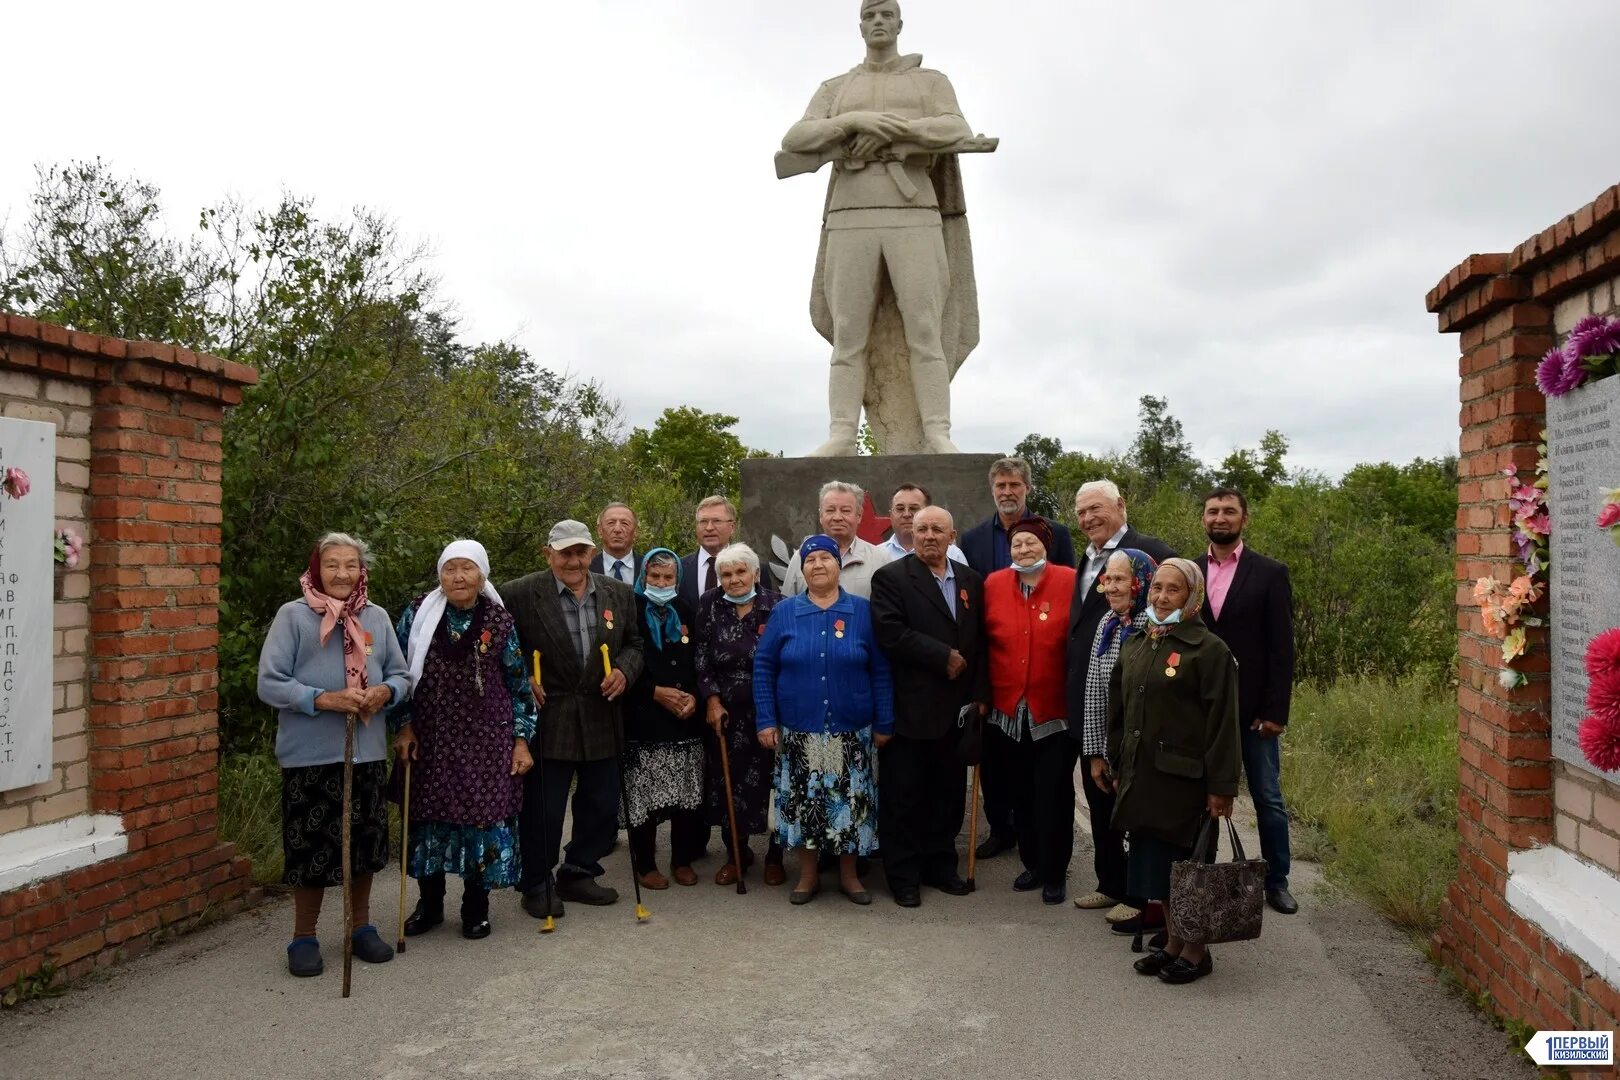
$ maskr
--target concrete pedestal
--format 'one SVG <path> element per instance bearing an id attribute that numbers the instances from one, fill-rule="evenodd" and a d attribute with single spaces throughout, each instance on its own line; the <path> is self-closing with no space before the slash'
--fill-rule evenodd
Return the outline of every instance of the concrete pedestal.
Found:
<path id="1" fill-rule="evenodd" d="M 786 458 L 752 459 L 741 462 L 741 536 L 759 555 L 768 572 L 761 579 L 779 585 L 788 560 L 803 538 L 818 530 L 818 494 L 823 483 L 836 479 L 859 485 L 870 494 L 860 534 L 874 543 L 888 536 L 889 528 L 875 519 L 886 518 L 892 493 L 905 482 L 927 488 L 934 503 L 953 512 L 959 534 L 991 513 L 993 506 L 989 494 L 988 467 L 1002 455 L 968 453 L 951 455 L 891 455 L 839 458 Z"/>

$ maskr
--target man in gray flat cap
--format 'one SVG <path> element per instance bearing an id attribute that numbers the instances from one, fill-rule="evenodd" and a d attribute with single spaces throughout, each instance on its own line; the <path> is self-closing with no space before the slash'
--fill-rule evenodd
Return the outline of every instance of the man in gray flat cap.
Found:
<path id="1" fill-rule="evenodd" d="M 623 739 L 621 699 L 643 670 L 643 655 L 632 587 L 589 570 L 596 547 L 587 526 L 576 520 L 562 520 L 551 529 L 544 552 L 549 568 L 500 585 L 498 590 L 515 622 L 526 666 L 532 671 L 534 653 L 540 652 L 542 679 L 535 691 L 539 709 L 537 766 L 527 774 L 520 820 L 521 878 L 518 885 L 525 911 L 535 918 L 563 914 L 563 899 L 596 906 L 615 903 L 618 892 L 595 881 L 616 838 L 619 809 L 618 751 Z M 575 827 L 566 851 L 559 852 L 570 784 L 576 784 L 572 805 Z M 602 646 L 607 647 L 612 673 L 604 673 Z"/>

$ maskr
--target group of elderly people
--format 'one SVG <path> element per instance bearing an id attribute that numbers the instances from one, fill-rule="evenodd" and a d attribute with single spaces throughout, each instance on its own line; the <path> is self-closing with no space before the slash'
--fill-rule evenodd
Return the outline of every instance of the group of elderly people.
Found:
<path id="1" fill-rule="evenodd" d="M 1189 857 L 1202 821 L 1230 813 L 1240 762 L 1236 666 L 1227 647 L 1201 623 L 1205 576 L 1193 561 L 1152 555 L 1121 532 L 1076 569 L 1067 529 L 1018 507 L 964 537 L 964 548 L 1003 549 L 1006 565 L 982 574 L 961 557 L 952 516 L 908 483 L 906 529 L 880 548 L 857 536 L 864 491 L 836 480 L 821 489 L 820 526 L 794 553 L 780 594 L 764 585 L 756 553 L 731 539 L 736 513 L 725 499 L 706 500 L 698 515 L 729 522 L 686 559 L 665 547 L 633 552 L 634 525 L 601 554 L 583 522 L 559 521 L 546 540 L 546 569 L 495 587 L 484 547 L 457 539 L 438 558 L 438 586 L 411 602 L 395 623 L 367 597 L 367 546 L 344 532 L 322 536 L 300 581 L 303 596 L 279 610 L 260 657 L 259 695 L 279 711 L 277 755 L 283 770 L 284 879 L 293 889 L 295 926 L 287 963 L 298 976 L 322 971 L 316 928 L 323 891 L 352 873 L 355 956 L 376 963 L 393 956 L 368 915 L 371 878 L 388 859 L 387 804 L 406 772 L 411 814 L 405 857 L 420 894 L 404 933 L 424 934 L 443 921 L 447 875 L 462 878 L 461 933 L 472 940 L 489 935 L 489 889 L 515 887 L 532 917 L 562 916 L 564 901 L 611 905 L 618 893 L 597 881 L 623 827 L 639 887 L 692 886 L 716 826 L 727 854 L 713 881 L 733 885 L 755 859 L 748 841 L 763 835 L 766 884 L 787 882 L 786 851 L 797 852 L 791 903 L 811 903 L 830 867 L 849 901 L 869 905 L 864 857 L 880 855 L 895 902 L 917 907 L 923 884 L 961 896 L 957 851 L 969 762 L 995 762 L 1023 867 L 1012 886 L 1062 904 L 1073 843 L 1076 762 L 1084 755 L 1083 780 L 1112 803 L 1104 828 L 1130 836 L 1125 882 L 1101 886 L 1135 903 L 1135 929 L 1162 929 L 1172 863 Z M 1209 972 L 1209 951 L 1160 932 L 1136 969 L 1176 984 Z M 339 854 L 345 721 L 355 718 L 351 866 Z M 1073 697 L 1075 627 L 1084 623 L 1083 710 Z M 670 823 L 669 876 L 657 866 L 656 829 Z M 389 790 L 388 757 L 410 765 Z M 570 795 L 574 819 L 566 848 L 561 835 Z"/>

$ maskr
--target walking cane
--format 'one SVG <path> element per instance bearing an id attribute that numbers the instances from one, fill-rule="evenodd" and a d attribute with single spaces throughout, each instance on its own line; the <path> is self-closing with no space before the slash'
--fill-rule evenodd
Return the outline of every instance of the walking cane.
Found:
<path id="1" fill-rule="evenodd" d="M 538 725 L 538 697 L 537 699 L 537 721 L 535 737 L 531 742 L 531 755 L 534 761 L 533 769 L 539 774 L 538 784 L 540 785 L 542 812 L 541 818 L 543 823 L 545 801 L 544 794 L 544 779 L 541 756 L 542 747 Z M 546 886 L 547 913 L 538 933 L 545 934 L 555 933 L 556 928 L 555 918 L 550 914 L 554 885 L 550 878 L 550 867 L 547 871 L 548 878 Z M 541 652 L 535 649 L 532 653 L 534 683 L 537 689 L 541 686 Z"/>
<path id="2" fill-rule="evenodd" d="M 970 824 L 968 854 L 968 868 L 966 882 L 970 891 L 976 889 L 976 846 L 977 825 L 979 813 L 978 808 L 980 781 L 980 764 L 973 765 L 970 805 Z"/>
<path id="3" fill-rule="evenodd" d="M 625 760 L 623 740 L 617 723 L 613 723 L 613 728 L 618 759 L 617 761 L 622 811 L 627 829 L 630 822 L 625 774 Z M 634 915 L 639 923 L 643 923 L 650 918 L 650 912 L 642 903 L 639 875 L 635 871 L 634 860 L 632 856 L 629 860 L 636 902 Z M 604 642 L 600 647 L 605 678 L 611 676 L 612 670 L 608 645 Z"/>
<path id="4" fill-rule="evenodd" d="M 404 778 L 401 821 L 400 870 L 400 887 L 399 902 L 397 952 L 403 954 L 407 948 L 405 933 L 407 886 L 409 852 L 408 829 L 410 802 L 411 768 L 411 760 L 408 754 L 404 757 Z"/>
<path id="5" fill-rule="evenodd" d="M 736 892 L 740 895 L 745 895 L 747 891 L 744 879 L 745 864 L 743 858 L 743 851 L 739 839 L 734 794 L 729 763 L 729 755 L 723 719 L 718 738 L 723 778 L 732 844 L 732 854 L 736 862 L 737 873 Z"/>
<path id="6" fill-rule="evenodd" d="M 346 714 L 345 743 L 341 810 L 342 816 L 341 830 L 342 892 L 344 923 L 342 997 L 346 999 L 350 996 L 353 954 L 352 829 L 351 817 L 353 809 L 352 789 L 353 783 L 353 763 L 357 717 L 353 711 Z"/>

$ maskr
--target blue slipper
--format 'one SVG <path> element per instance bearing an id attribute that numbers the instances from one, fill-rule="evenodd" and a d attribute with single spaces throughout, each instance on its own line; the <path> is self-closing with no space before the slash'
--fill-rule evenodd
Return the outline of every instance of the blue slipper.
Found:
<path id="1" fill-rule="evenodd" d="M 300 937 L 295 939 L 288 945 L 288 970 L 293 976 L 306 977 L 320 976 L 324 970 L 324 965 L 320 951 L 318 939 L 314 937 Z"/>
<path id="2" fill-rule="evenodd" d="M 394 956 L 394 949 L 383 941 L 373 924 L 367 924 L 356 929 L 353 934 L 353 952 L 354 956 L 368 963 L 376 964 L 390 961 Z"/>

